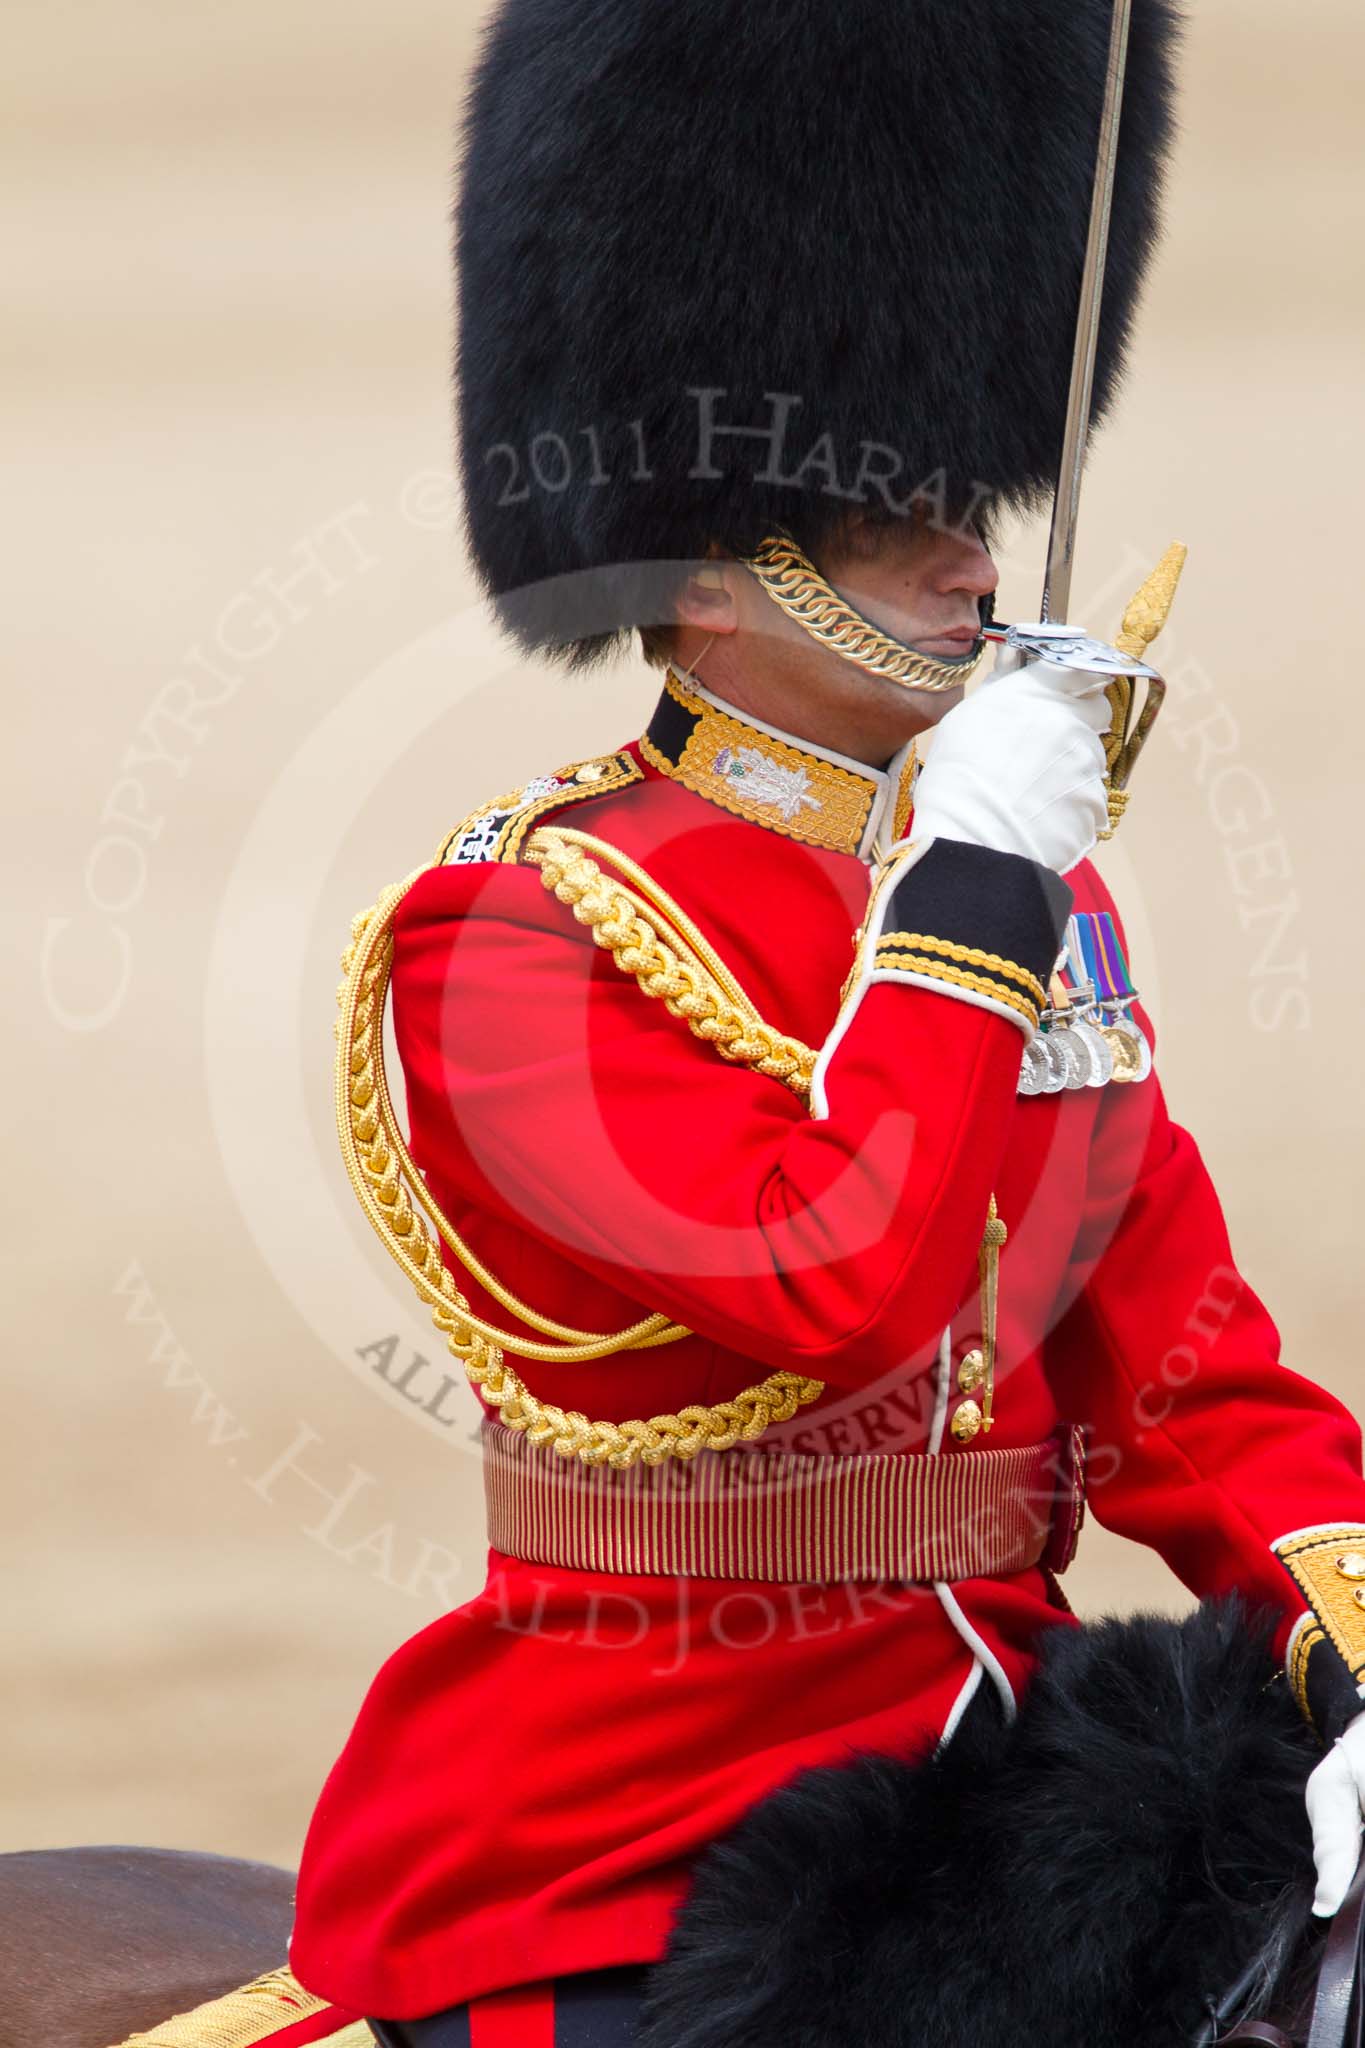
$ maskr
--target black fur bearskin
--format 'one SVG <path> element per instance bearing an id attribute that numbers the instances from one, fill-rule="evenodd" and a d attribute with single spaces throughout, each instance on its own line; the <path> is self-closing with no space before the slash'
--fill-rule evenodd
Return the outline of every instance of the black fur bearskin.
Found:
<path id="1" fill-rule="evenodd" d="M 1011 1728 L 980 1692 L 949 1745 L 916 1763 L 875 1756 L 803 1773 L 763 1801 L 700 1859 L 663 1960 L 652 1968 L 637 2048 L 1020 2048 L 1192 2048 L 1211 2006 L 1244 1979 L 1239 2004 L 1253 2009 L 1308 1927 L 1314 1876 L 1303 1784 L 1321 1751 L 1269 1660 L 1266 1633 L 1234 1602 L 1210 1603 L 1182 1623 L 1149 1616 L 1050 1631 L 1037 1675 Z"/>
<path id="2" fill-rule="evenodd" d="M 1111 18 L 1111 0 L 503 0 L 492 16 L 470 91 L 456 211 L 461 461 L 468 537 L 481 579 L 521 644 L 584 663 L 633 623 L 658 620 L 678 567 L 716 544 L 741 556 L 783 524 L 816 556 L 858 500 L 881 516 L 904 516 L 915 491 L 954 515 L 1032 502 L 1056 481 Z M 1095 395 L 1099 414 L 1111 401 L 1156 223 L 1158 190 L 1169 133 L 1176 0 L 1135 0 Z M 767 440 L 715 440 L 704 466 L 703 389 L 715 390 L 714 422 L 767 429 Z M 884 487 L 863 472 L 865 442 L 895 452 L 865 458 L 892 478 Z M 772 394 L 790 395 L 785 435 Z"/>

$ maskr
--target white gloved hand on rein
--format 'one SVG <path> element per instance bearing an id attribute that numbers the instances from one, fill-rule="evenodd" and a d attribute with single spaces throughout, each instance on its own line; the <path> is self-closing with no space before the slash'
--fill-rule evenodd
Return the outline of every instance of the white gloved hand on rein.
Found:
<path id="1" fill-rule="evenodd" d="M 1022 855 L 1064 874 L 1089 852 L 1108 820 L 1101 735 L 1109 728 L 1111 713 L 1101 676 L 1040 661 L 1017 667 L 1018 657 L 1004 649 L 993 673 L 939 722 L 915 788 L 911 839 L 942 837 Z"/>
<path id="2" fill-rule="evenodd" d="M 1327 1918 L 1339 1911 L 1359 1860 L 1362 1838 L 1362 1801 L 1365 1797 L 1365 1712 L 1351 1721 L 1307 1779 L 1306 1802 L 1312 1833 L 1317 1885 L 1312 1912 Z"/>

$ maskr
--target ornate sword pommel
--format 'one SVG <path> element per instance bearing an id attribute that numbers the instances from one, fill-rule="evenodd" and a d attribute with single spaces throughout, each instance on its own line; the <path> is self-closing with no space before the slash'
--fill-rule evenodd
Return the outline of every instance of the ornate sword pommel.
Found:
<path id="1" fill-rule="evenodd" d="M 1142 659 L 1166 623 L 1187 557 L 1187 546 L 1177 542 L 1168 547 L 1157 566 L 1135 594 L 1124 612 L 1122 624 L 1115 643 L 1123 654 Z"/>
<path id="2" fill-rule="evenodd" d="M 1131 772 L 1155 722 L 1166 694 L 1165 680 L 1145 663 L 1144 656 L 1166 623 L 1188 554 L 1185 545 L 1173 542 L 1127 606 L 1115 644 L 1120 654 L 1139 665 L 1131 673 L 1118 676 L 1105 688 L 1113 715 L 1105 743 L 1109 815 L 1109 826 L 1099 837 L 1111 839 L 1126 808 Z M 1140 674 L 1147 685 L 1139 702 L 1135 685 Z"/>
<path id="3" fill-rule="evenodd" d="M 1126 608 L 1114 645 L 1094 639 L 1079 628 L 1049 620 L 1025 624 L 993 624 L 985 629 L 984 638 L 1013 653 L 1021 663 L 1044 661 L 1105 678 L 1105 694 L 1112 711 L 1111 725 L 1104 738 L 1109 825 L 1099 838 L 1111 839 L 1126 806 L 1129 777 L 1166 696 L 1166 681 L 1143 657 L 1166 623 L 1187 555 L 1184 544 L 1172 543 Z M 1139 695 L 1137 683 L 1146 685 Z"/>

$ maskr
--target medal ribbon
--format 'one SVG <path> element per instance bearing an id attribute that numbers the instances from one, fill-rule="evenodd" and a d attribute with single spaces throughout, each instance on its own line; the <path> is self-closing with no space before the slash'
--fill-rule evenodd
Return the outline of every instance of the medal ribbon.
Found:
<path id="1" fill-rule="evenodd" d="M 1065 951 L 1059 972 L 1065 986 L 1073 992 L 1093 980 L 1085 949 L 1081 914 L 1073 914 L 1068 918 L 1065 936 Z"/>
<path id="2" fill-rule="evenodd" d="M 1101 1002 L 1114 1000 L 1114 996 L 1105 961 L 1096 937 L 1094 915 L 1090 913 L 1075 913 L 1070 922 L 1075 928 L 1077 953 L 1083 978 L 1092 983 Z"/>
<path id="3" fill-rule="evenodd" d="M 1073 916 L 1068 919 L 1062 950 L 1055 967 L 1053 979 L 1069 994 L 1074 992 L 1081 978 L 1077 971 Z"/>
<path id="4" fill-rule="evenodd" d="M 1092 983 L 1101 1004 L 1110 1005 L 1126 1001 L 1136 995 L 1109 912 L 1072 914 L 1067 927 L 1068 951 L 1079 979 Z"/>
<path id="5" fill-rule="evenodd" d="M 1107 995 L 1110 991 L 1115 1000 L 1131 1001 L 1137 993 L 1131 980 L 1125 959 L 1110 912 L 1099 912 L 1093 919 L 1095 941 L 1098 955 L 1103 960 Z"/>

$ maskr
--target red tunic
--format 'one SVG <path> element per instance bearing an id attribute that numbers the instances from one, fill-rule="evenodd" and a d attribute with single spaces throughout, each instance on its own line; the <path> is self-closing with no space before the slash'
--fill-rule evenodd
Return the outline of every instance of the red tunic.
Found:
<path id="1" fill-rule="evenodd" d="M 1063 1418 L 1091 1426 L 1090 1509 L 1106 1527 L 1153 1546 L 1199 1597 L 1237 1587 L 1281 1614 L 1280 1649 L 1305 1604 L 1268 1546 L 1287 1531 L 1333 1518 L 1365 1523 L 1359 1429 L 1338 1401 L 1279 1363 L 1276 1327 L 1235 1268 L 1217 1198 L 1192 1139 L 1168 1119 L 1158 1080 L 1019 1097 L 1018 1021 L 949 988 L 881 980 L 839 1007 L 870 880 L 865 861 L 735 814 L 644 761 L 632 786 L 575 806 L 563 819 L 635 857 L 696 921 L 768 1021 L 827 1053 L 820 1115 L 775 1081 L 726 1063 L 616 967 L 528 865 L 493 859 L 431 869 L 409 892 L 398 919 L 392 997 L 415 1155 L 437 1199 L 494 1273 L 543 1312 L 583 1329 L 610 1331 L 661 1309 L 696 1333 L 675 1345 L 583 1364 L 524 1367 L 530 1388 L 591 1416 L 649 1415 L 727 1396 L 781 1366 L 815 1374 L 826 1393 L 766 1440 L 805 1452 L 974 1451 L 944 1435 L 940 1333 L 952 1326 L 951 1362 L 978 1340 L 977 1251 L 991 1191 L 1005 1221 L 993 1448 L 1037 1443 Z M 315 1811 L 300 1871 L 291 1964 L 307 1988 L 355 2011 L 400 2019 L 555 1974 L 660 1957 L 696 1855 L 792 1772 L 871 1749 L 910 1754 L 931 1745 L 976 1684 L 1024 1685 L 1040 1630 L 1067 1622 L 1040 1570 L 943 1586 L 802 1587 L 588 1573 L 511 1560 L 490 1549 L 485 1590 L 406 1644 L 379 1672 Z M 1113 908 L 1088 861 L 1069 874 L 1078 910 Z M 476 1308 L 502 1324 L 506 1314 L 458 1275 Z"/>

